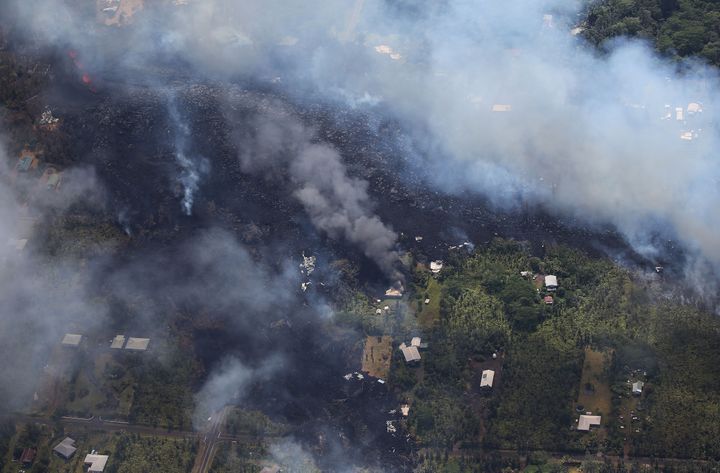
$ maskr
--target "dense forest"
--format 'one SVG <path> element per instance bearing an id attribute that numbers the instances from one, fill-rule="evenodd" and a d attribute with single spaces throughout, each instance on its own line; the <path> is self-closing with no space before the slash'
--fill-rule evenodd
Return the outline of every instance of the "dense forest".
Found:
<path id="1" fill-rule="evenodd" d="M 657 50 L 671 57 L 678 58 L 692 56 L 698 56 L 715 65 L 720 65 L 720 2 L 712 0 L 606 0 L 601 2 L 593 3 L 589 9 L 583 35 L 594 44 L 600 46 L 609 39 L 620 36 L 628 36 L 644 38 L 655 44 Z"/>

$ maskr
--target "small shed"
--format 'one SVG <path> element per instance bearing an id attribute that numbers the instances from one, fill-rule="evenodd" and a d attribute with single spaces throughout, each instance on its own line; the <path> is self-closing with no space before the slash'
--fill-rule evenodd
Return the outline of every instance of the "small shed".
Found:
<path id="1" fill-rule="evenodd" d="M 385 293 L 385 297 L 387 298 L 391 298 L 396 299 L 402 298 L 403 294 L 401 290 L 394 288 L 389 288 Z"/>
<path id="2" fill-rule="evenodd" d="M 411 340 L 411 346 L 418 347 L 418 349 L 421 345 L 421 338 L 419 337 L 413 337 Z"/>
<path id="3" fill-rule="evenodd" d="M 544 297 L 543 300 L 546 305 L 552 305 L 554 302 L 553 297 L 550 295 L 548 295 Z"/>
<path id="4" fill-rule="evenodd" d="M 592 426 L 599 426 L 601 423 L 601 416 L 585 415 L 581 415 L 579 419 L 578 424 L 577 430 L 584 431 L 589 431 Z"/>
<path id="5" fill-rule="evenodd" d="M 26 467 L 31 466 L 35 458 L 37 452 L 36 449 L 30 448 L 25 448 L 22 452 L 20 459 L 21 464 Z"/>
<path id="6" fill-rule="evenodd" d="M 495 372 L 492 370 L 484 370 L 482 373 L 481 378 L 480 387 L 486 387 L 491 388 L 493 385 L 494 378 Z"/>
<path id="7" fill-rule="evenodd" d="M 430 261 L 430 269 L 433 274 L 437 274 L 442 270 L 443 266 L 443 261 L 440 260 Z"/>
<path id="8" fill-rule="evenodd" d="M 125 343 L 126 337 L 123 335 L 116 335 L 112 341 L 110 347 L 112 349 L 122 349 Z"/>
<path id="9" fill-rule="evenodd" d="M 642 381 L 637 381 L 632 384 L 632 393 L 635 395 L 641 395 L 644 387 L 644 382 Z"/>
<path id="10" fill-rule="evenodd" d="M 78 334 L 73 334 L 67 333 L 64 337 L 61 343 L 62 343 L 63 346 L 72 347 L 78 347 L 80 344 L 82 339 L 82 335 Z"/>

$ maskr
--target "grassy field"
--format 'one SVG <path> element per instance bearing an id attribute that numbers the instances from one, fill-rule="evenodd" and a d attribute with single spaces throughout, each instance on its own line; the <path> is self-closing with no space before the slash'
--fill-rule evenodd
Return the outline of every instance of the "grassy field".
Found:
<path id="1" fill-rule="evenodd" d="M 418 304 L 417 313 L 418 321 L 423 329 L 429 329 L 439 320 L 440 312 L 440 301 L 442 288 L 439 282 L 435 278 L 430 277 L 424 292 L 422 300 Z M 425 299 L 431 299 L 428 304 L 423 303 Z"/>
<path id="2" fill-rule="evenodd" d="M 589 411 L 595 414 L 606 416 L 610 414 L 612 408 L 611 401 L 611 393 L 608 379 L 605 373 L 605 367 L 607 361 L 611 355 L 611 352 L 605 351 L 596 351 L 588 347 L 585 351 L 579 394 L 577 404 L 583 406 L 585 412 Z"/>
<path id="3" fill-rule="evenodd" d="M 392 356 L 392 337 L 388 336 L 368 336 L 365 341 L 362 360 L 362 371 L 367 373 L 371 376 L 383 379 L 387 379 L 390 367 Z"/>

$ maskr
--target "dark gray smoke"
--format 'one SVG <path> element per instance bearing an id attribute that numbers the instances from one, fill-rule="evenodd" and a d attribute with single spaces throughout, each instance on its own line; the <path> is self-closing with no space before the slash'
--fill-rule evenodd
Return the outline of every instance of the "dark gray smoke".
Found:
<path id="1" fill-rule="evenodd" d="M 329 145 L 317 142 L 314 132 L 306 127 L 276 102 L 267 107 L 267 113 L 236 132 L 236 141 L 242 166 L 249 172 L 261 173 L 271 178 L 280 174 L 283 169 L 289 172 L 294 195 L 307 211 L 314 225 L 332 238 L 343 238 L 359 247 L 367 257 L 374 261 L 393 282 L 401 282 L 402 276 L 396 268 L 399 256 L 396 248 L 398 236 L 373 213 L 367 182 L 349 176 L 339 152 Z"/>

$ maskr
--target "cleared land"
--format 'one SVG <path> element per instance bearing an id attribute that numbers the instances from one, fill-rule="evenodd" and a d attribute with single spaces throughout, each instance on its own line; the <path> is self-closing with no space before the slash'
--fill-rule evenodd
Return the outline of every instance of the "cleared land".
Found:
<path id="1" fill-rule="evenodd" d="M 605 367 L 611 355 L 610 351 L 596 351 L 588 347 L 585 351 L 581 381 L 577 405 L 584 406 L 584 411 L 605 416 L 609 415 L 612 409 L 611 400 L 611 393 L 608 379 L 605 373 Z"/>
<path id="2" fill-rule="evenodd" d="M 368 336 L 365 341 L 362 360 L 362 371 L 367 373 L 371 376 L 379 378 L 386 379 L 389 373 L 392 356 L 392 337 L 388 336 Z"/>

